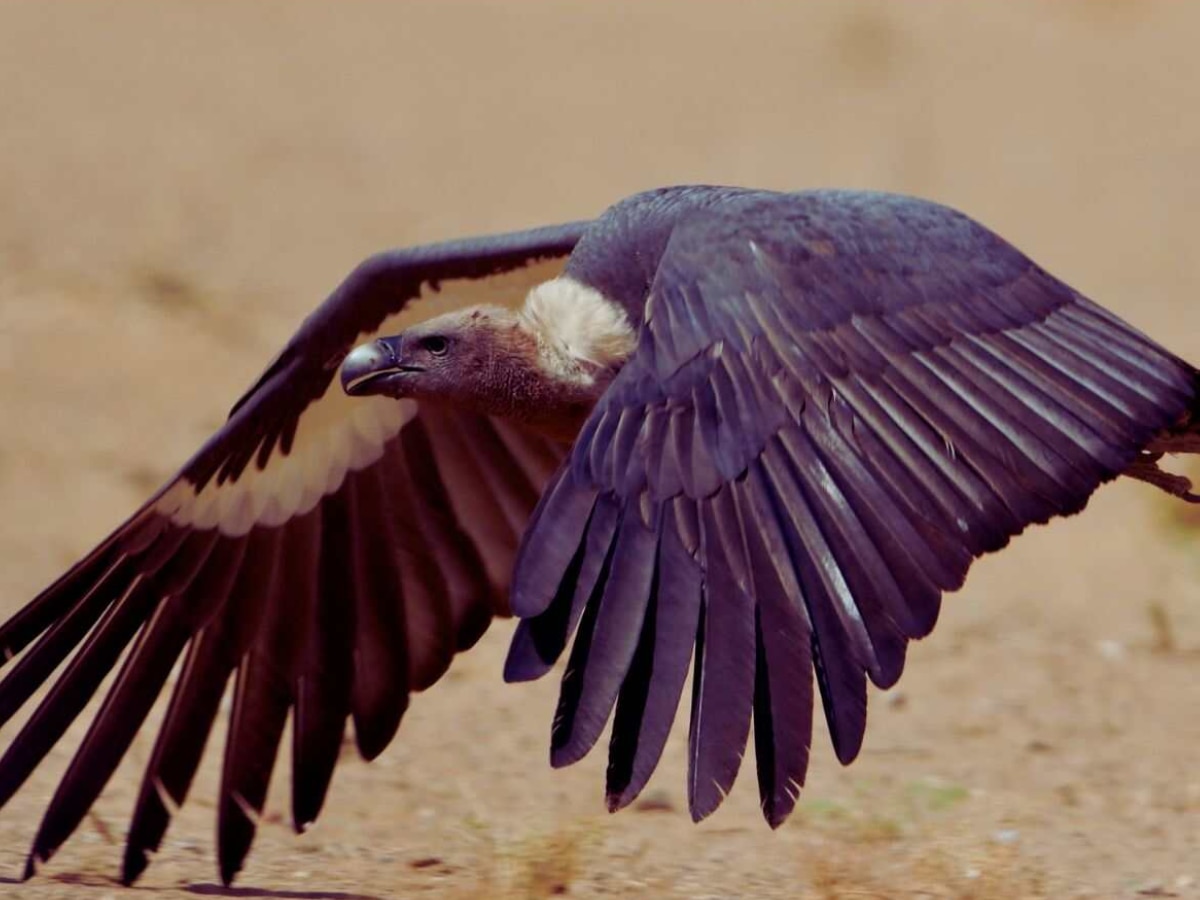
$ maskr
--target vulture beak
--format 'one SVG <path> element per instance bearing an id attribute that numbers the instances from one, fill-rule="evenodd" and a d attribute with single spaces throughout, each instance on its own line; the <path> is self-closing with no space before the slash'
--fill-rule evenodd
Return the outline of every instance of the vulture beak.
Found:
<path id="1" fill-rule="evenodd" d="M 404 364 L 404 335 L 382 338 L 357 346 L 346 355 L 341 367 L 341 382 L 346 393 L 355 396 L 376 395 L 403 396 L 402 384 L 408 374 L 423 371 L 421 367 Z"/>

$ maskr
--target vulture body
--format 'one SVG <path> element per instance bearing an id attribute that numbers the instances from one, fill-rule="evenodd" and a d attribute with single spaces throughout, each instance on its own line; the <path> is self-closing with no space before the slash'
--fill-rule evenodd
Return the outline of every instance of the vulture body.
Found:
<path id="1" fill-rule="evenodd" d="M 865 728 L 868 679 L 885 688 L 900 678 L 907 642 L 932 631 L 943 593 L 960 587 L 971 562 L 1034 523 L 1078 512 L 1098 485 L 1126 473 L 1191 501 L 1190 484 L 1155 467 L 1163 452 L 1197 450 L 1197 370 L 1050 275 L 991 232 L 956 211 L 911 197 L 836 191 L 783 194 L 730 188 L 675 187 L 629 197 L 593 221 L 385 253 L 361 264 L 306 321 L 205 446 L 145 506 L 0 628 L 7 674 L 0 686 L 0 721 L 7 721 L 69 656 L 70 661 L 0 759 L 0 805 L 10 798 L 74 720 L 128 647 L 122 666 L 48 807 L 29 856 L 28 875 L 67 839 L 100 793 L 182 656 L 128 832 L 122 880 L 136 880 L 189 788 L 228 683 L 235 685 L 217 810 L 220 876 L 229 884 L 249 849 L 287 717 L 293 717 L 292 815 L 298 831 L 319 815 L 348 719 L 363 757 L 373 758 L 392 740 L 412 692 L 430 687 L 498 614 L 520 616 L 504 675 L 512 681 L 541 677 L 571 645 L 552 731 L 552 763 L 564 766 L 586 755 L 611 719 L 607 795 L 612 810 L 630 803 L 655 769 L 690 671 L 692 680 L 688 789 L 693 817 L 710 814 L 733 784 L 753 725 L 763 815 L 775 827 L 791 813 L 806 775 L 816 697 L 842 763 L 858 754 Z M 424 298 L 435 294 L 487 301 L 420 321 Z M 529 295 L 517 311 L 492 304 Z"/>

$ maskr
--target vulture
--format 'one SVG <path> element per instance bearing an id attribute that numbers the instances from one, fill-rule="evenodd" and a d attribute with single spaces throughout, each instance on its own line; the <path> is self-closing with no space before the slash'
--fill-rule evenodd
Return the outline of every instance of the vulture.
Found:
<path id="1" fill-rule="evenodd" d="M 611 811 L 631 803 L 654 771 L 691 675 L 687 794 L 696 821 L 714 812 L 734 783 L 752 730 L 762 814 L 773 828 L 789 817 L 806 778 L 817 699 L 841 764 L 857 757 L 865 730 L 869 682 L 886 689 L 901 676 L 908 642 L 933 630 L 943 593 L 959 589 L 974 558 L 1003 547 L 1028 525 L 1079 512 L 1099 485 L 1125 474 L 1193 502 L 1190 482 L 1157 467 L 1164 452 L 1200 452 L 1198 370 L 1053 276 L 965 214 L 920 198 L 833 189 L 793 193 L 687 185 L 637 193 L 590 221 L 386 252 L 365 260 L 307 319 L 207 443 L 113 533 L 0 627 L 0 724 L 49 686 L 0 759 L 0 806 L 11 798 L 115 669 L 119 669 L 46 810 L 28 856 L 27 877 L 56 852 L 96 800 L 169 680 L 171 691 L 128 828 L 121 879 L 137 880 L 187 794 L 230 681 L 232 694 L 217 807 L 218 872 L 230 884 L 249 851 L 286 724 L 291 719 L 291 821 L 301 831 L 320 813 L 348 723 L 366 760 L 390 744 L 413 693 L 431 687 L 498 615 L 518 618 L 503 676 L 512 682 L 542 677 L 567 653 L 550 739 L 553 766 L 579 761 L 611 724 L 605 794 Z M 458 306 L 430 317 L 433 294 Z"/>

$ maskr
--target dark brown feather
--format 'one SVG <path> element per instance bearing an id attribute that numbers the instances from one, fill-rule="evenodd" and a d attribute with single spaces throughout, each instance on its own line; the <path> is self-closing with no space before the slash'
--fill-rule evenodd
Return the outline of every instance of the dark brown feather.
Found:
<path id="1" fill-rule="evenodd" d="M 634 512 L 630 509 L 620 519 L 612 550 L 612 563 L 597 600 L 598 611 L 593 630 L 588 660 L 574 709 L 561 711 L 562 720 L 571 724 L 556 731 L 552 761 L 555 766 L 567 765 L 585 755 L 598 739 L 611 713 L 622 683 L 630 667 L 642 631 L 654 575 L 657 535 L 646 528 Z"/>
<path id="2" fill-rule="evenodd" d="M 122 881 L 131 885 L 147 866 L 150 852 L 158 850 L 175 806 L 183 805 L 198 767 L 227 683 L 262 615 L 262 601 L 280 563 L 280 549 L 285 530 L 257 528 L 246 537 L 242 566 L 225 602 L 230 614 L 220 615 L 194 635 L 143 777 L 129 830 L 123 864 Z M 312 514 L 288 526 L 289 532 L 313 522 Z"/>
<path id="3" fill-rule="evenodd" d="M 701 504 L 703 571 L 701 625 L 695 655 L 689 752 L 688 800 L 691 816 L 696 822 L 713 812 L 731 789 L 739 769 L 749 735 L 754 688 L 754 601 L 745 578 L 747 567 L 735 509 L 727 487 L 715 499 Z"/>
<path id="4" fill-rule="evenodd" d="M 353 588 L 353 571 L 345 567 L 344 545 L 355 537 L 354 491 L 359 473 L 348 477 L 341 492 L 321 507 L 319 516 L 313 515 L 289 530 L 286 550 L 289 572 L 282 580 L 290 615 L 307 626 L 300 642 L 295 680 L 292 731 L 292 826 L 299 834 L 318 817 L 337 761 L 350 708 L 353 635 L 357 613 L 349 595 Z"/>
<path id="5" fill-rule="evenodd" d="M 607 804 L 611 812 L 626 806 L 639 795 L 659 761 L 679 705 L 698 629 L 702 586 L 700 568 L 685 551 L 673 527 L 664 526 L 660 535 L 654 581 L 637 649 L 618 696 L 613 722 L 606 781 Z"/>
<path id="6" fill-rule="evenodd" d="M 395 551 L 398 526 L 392 519 L 382 492 L 357 491 L 351 482 L 348 497 L 383 505 L 382 513 L 372 516 L 373 528 L 350 531 L 350 521 L 357 521 L 353 505 L 347 508 L 344 535 L 337 550 L 345 555 L 329 559 L 322 569 L 322 591 L 338 593 L 353 610 L 353 670 L 350 704 L 359 752 L 367 761 L 376 758 L 392 739 L 408 706 L 410 685 L 410 635 L 405 615 L 405 589 L 398 568 L 388 560 Z M 432 637 L 448 640 L 451 635 L 444 633 Z"/>

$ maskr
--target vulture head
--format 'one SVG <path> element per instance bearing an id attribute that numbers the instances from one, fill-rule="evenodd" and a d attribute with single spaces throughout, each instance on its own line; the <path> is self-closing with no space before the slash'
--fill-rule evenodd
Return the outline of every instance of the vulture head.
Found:
<path id="1" fill-rule="evenodd" d="M 344 390 L 354 396 L 377 395 L 438 401 L 463 409 L 509 419 L 555 439 L 570 440 L 634 347 L 634 332 L 624 311 L 590 287 L 563 276 L 534 287 L 520 310 L 488 305 L 471 306 L 422 321 L 402 333 L 358 345 L 347 356 L 340 371 Z"/>

